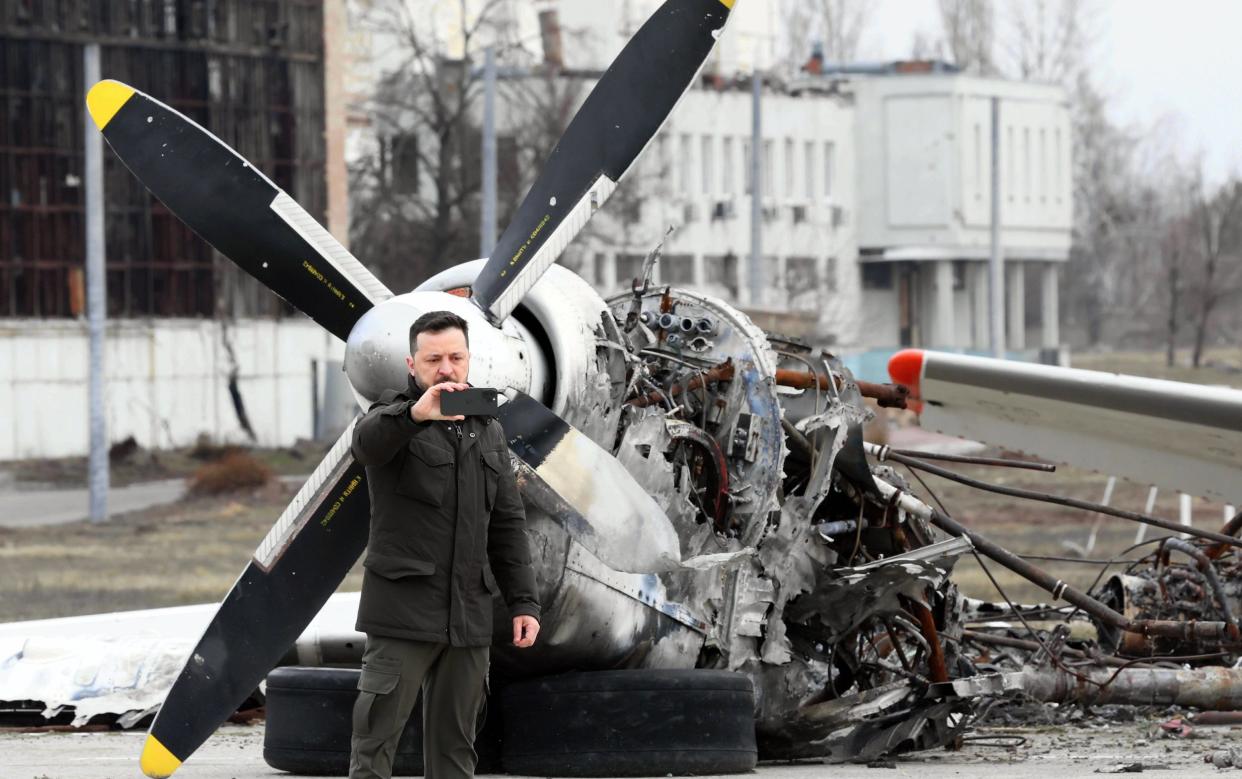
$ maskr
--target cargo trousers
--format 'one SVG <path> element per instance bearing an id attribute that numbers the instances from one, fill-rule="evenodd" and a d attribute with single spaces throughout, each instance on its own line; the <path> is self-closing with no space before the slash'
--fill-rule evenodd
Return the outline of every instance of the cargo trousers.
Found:
<path id="1" fill-rule="evenodd" d="M 390 779 L 399 739 L 421 690 L 423 694 L 423 740 L 424 774 L 427 779 L 456 779 L 473 776 L 477 760 L 474 742 L 485 697 L 489 657 L 489 647 L 454 647 L 444 643 L 426 642 L 368 634 L 353 713 L 349 779 Z"/>

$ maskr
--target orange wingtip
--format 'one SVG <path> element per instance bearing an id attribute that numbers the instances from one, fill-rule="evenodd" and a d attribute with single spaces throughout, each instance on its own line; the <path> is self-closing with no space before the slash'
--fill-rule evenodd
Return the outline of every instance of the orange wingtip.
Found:
<path id="1" fill-rule="evenodd" d="M 923 401 L 921 395 L 921 382 L 925 361 L 925 351 L 920 349 L 904 349 L 894 354 L 890 359 L 888 365 L 888 371 L 893 382 L 907 386 L 910 391 L 910 397 L 907 403 L 907 407 L 919 414 L 923 409 Z"/>

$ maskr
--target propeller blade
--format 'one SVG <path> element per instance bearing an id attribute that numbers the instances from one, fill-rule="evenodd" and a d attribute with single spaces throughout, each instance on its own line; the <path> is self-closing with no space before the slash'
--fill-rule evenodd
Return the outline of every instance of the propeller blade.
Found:
<path id="1" fill-rule="evenodd" d="M 93 85 L 87 96 L 88 111 L 114 152 L 154 196 L 198 235 L 285 300 L 344 341 L 358 318 L 375 304 L 393 296 L 391 292 L 305 210 L 250 163 L 200 125 L 161 102 L 119 81 L 105 80 Z"/>
<path id="2" fill-rule="evenodd" d="M 673 570 L 682 567 L 679 538 L 668 516 L 616 458 L 534 398 L 520 392 L 497 408 L 497 416 L 505 432 L 510 449 L 528 466 L 535 478 L 526 478 L 522 493 L 563 520 L 571 535 L 603 562 L 618 571 L 644 573 Z"/>
<path id="3" fill-rule="evenodd" d="M 368 539 L 370 508 L 365 470 L 349 453 L 354 423 L 350 424 L 285 510 L 221 604 L 166 697 L 150 729 L 139 762 L 148 777 L 169 777 L 222 723 L 254 691 L 324 605 L 365 548 Z"/>
<path id="4" fill-rule="evenodd" d="M 553 151 L 473 286 L 473 299 L 494 325 L 503 321 L 614 190 L 620 180 L 662 126 L 703 65 L 729 15 L 734 0 L 667 0 L 632 38 L 594 88 Z"/>

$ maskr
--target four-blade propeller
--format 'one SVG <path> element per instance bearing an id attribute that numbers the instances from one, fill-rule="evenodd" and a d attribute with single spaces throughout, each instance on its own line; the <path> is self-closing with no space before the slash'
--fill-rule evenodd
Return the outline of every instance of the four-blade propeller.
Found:
<path id="1" fill-rule="evenodd" d="M 393 294 L 291 198 L 213 134 L 169 107 L 117 80 L 94 84 L 86 100 L 92 117 L 115 153 L 155 196 L 208 243 L 343 341 L 366 312 Z M 369 514 L 365 470 L 351 457 L 348 429 L 275 525 L 221 605 L 153 722 L 140 763 L 151 777 L 168 776 L 195 751 L 260 682 L 335 589 L 365 547 Z M 667 0 L 627 45 L 596 86 L 558 144 L 473 286 L 473 301 L 494 326 L 505 319 L 609 195 L 665 121 L 682 94 L 692 85 L 728 16 L 734 0 Z M 500 416 L 512 449 L 590 530 L 583 539 L 601 559 L 625 569 L 667 570 L 679 564 L 677 538 L 667 517 L 619 462 L 537 400 L 522 395 Z M 621 499 L 603 507 L 599 495 L 581 486 L 584 456 L 596 481 Z"/>

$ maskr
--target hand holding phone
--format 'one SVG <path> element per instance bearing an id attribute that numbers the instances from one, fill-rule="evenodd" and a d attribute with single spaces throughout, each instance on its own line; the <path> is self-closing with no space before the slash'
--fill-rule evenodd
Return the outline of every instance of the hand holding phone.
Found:
<path id="1" fill-rule="evenodd" d="M 450 395 L 455 392 L 470 389 L 467 384 L 454 382 L 444 382 L 430 387 L 420 396 L 419 400 L 410 407 L 410 417 L 415 422 L 422 422 L 430 420 L 450 420 L 459 421 L 465 418 L 459 414 L 451 414 L 442 410 L 442 398 Z"/>

